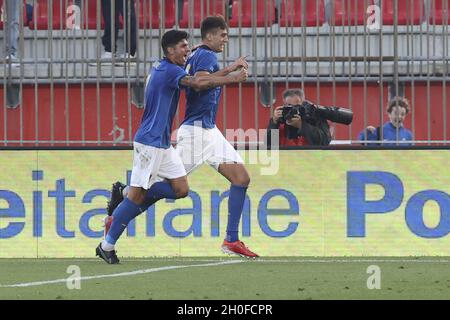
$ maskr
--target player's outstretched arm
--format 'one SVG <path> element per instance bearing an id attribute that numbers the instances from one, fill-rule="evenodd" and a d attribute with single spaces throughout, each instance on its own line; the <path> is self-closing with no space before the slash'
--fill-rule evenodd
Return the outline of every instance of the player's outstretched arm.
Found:
<path id="1" fill-rule="evenodd" d="M 227 75 L 230 73 L 242 68 L 247 69 L 248 69 L 248 64 L 246 60 L 247 56 L 244 56 L 237 59 L 230 65 L 216 72 L 216 74 L 223 76 Z"/>
<path id="2" fill-rule="evenodd" d="M 185 76 L 180 80 L 180 84 L 183 86 L 192 88 L 197 91 L 210 89 L 211 88 L 233 83 L 237 83 L 246 81 L 248 77 L 247 70 L 244 68 L 235 72 L 229 73 L 225 76 L 218 74 L 218 72 L 211 74 L 204 71 L 198 72 L 193 76 Z"/>

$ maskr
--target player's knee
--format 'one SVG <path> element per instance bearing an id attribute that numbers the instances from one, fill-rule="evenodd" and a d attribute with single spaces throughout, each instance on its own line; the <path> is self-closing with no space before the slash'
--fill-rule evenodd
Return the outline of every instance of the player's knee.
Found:
<path id="1" fill-rule="evenodd" d="M 234 178 L 233 184 L 241 186 L 248 187 L 250 183 L 250 177 L 247 175 L 242 175 L 244 176 L 240 176 L 235 179 Z"/>
<path id="2" fill-rule="evenodd" d="M 185 186 L 179 187 L 174 190 L 176 195 L 178 199 L 180 198 L 184 198 L 188 196 L 189 191 L 189 187 L 187 185 Z"/>
<path id="3" fill-rule="evenodd" d="M 248 175 L 244 180 L 243 178 L 242 185 L 248 187 L 250 184 L 250 178 Z"/>

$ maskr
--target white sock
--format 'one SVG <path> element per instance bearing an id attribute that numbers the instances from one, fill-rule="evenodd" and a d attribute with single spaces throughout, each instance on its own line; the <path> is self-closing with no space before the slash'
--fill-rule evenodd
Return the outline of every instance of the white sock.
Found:
<path id="1" fill-rule="evenodd" d="M 115 246 L 109 243 L 105 240 L 103 240 L 101 246 L 101 248 L 105 251 L 111 251 L 115 250 Z"/>

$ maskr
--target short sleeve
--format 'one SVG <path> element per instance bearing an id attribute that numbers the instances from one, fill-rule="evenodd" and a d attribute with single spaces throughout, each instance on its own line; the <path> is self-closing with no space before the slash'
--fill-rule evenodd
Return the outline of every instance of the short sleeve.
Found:
<path id="1" fill-rule="evenodd" d="M 179 66 L 175 66 L 170 69 L 170 73 L 168 77 L 170 87 L 180 88 L 180 86 L 179 84 L 181 79 L 187 75 L 186 71 L 180 67 Z"/>
<path id="2" fill-rule="evenodd" d="M 215 72 L 215 68 L 217 64 L 217 56 L 208 52 L 207 52 L 201 55 L 201 57 L 197 58 L 196 62 L 197 62 L 194 66 L 193 72 L 194 74 L 197 72 L 201 71 L 205 71 L 210 73 L 214 73 Z"/>

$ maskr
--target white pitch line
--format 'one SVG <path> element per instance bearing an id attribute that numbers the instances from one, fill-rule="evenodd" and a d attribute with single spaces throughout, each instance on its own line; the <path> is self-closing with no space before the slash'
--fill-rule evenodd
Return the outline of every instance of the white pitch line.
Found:
<path id="1" fill-rule="evenodd" d="M 412 258 L 392 259 L 375 258 L 357 259 L 349 257 L 348 259 L 341 258 L 341 259 L 306 258 L 290 259 L 264 259 L 266 258 L 250 259 L 234 260 L 224 259 L 206 259 L 184 258 L 164 258 L 156 257 L 154 258 L 123 258 L 124 261 L 129 262 L 203 262 L 214 263 L 230 261 L 260 263 L 355 263 L 369 263 L 373 262 L 386 263 L 396 262 L 403 263 L 450 263 L 450 259 L 416 259 Z M 25 258 L 22 260 L 32 260 L 38 262 L 59 262 L 63 261 L 72 262 L 98 262 L 100 259 L 82 258 Z M 9 259 L 5 257 L 5 261 Z M 13 258 L 17 260 L 21 258 Z M 1 258 L 0 262 L 2 262 Z"/>
<path id="2" fill-rule="evenodd" d="M 298 263 L 390 263 L 394 262 L 403 263 L 450 263 L 450 260 L 442 259 L 435 259 L 437 260 L 429 259 L 421 259 L 423 260 L 415 259 L 344 259 L 299 259 L 295 260 L 283 259 L 258 259 L 253 262 L 261 262 L 268 263 L 272 262 L 281 263 L 287 263 L 291 262 Z"/>
<path id="3" fill-rule="evenodd" d="M 138 275 L 143 274 L 162 271 L 178 269 L 184 268 L 199 267 L 206 267 L 223 265 L 240 263 L 244 261 L 240 260 L 234 260 L 232 261 L 228 261 L 212 263 L 201 264 L 191 265 L 169 266 L 147 269 L 111 274 L 100 275 L 75 278 L 70 278 L 70 281 L 80 280 L 78 281 L 86 280 L 117 277 Z M 0 288 L 25 287 L 37 286 L 49 284 L 66 283 L 68 279 L 64 278 L 65 279 L 59 279 L 47 281 L 40 281 L 34 282 L 13 284 L 7 285 L 0 285 Z"/>

